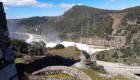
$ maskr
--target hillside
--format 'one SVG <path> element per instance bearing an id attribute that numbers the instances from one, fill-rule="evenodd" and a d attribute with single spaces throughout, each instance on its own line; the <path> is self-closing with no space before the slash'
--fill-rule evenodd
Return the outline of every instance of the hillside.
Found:
<path id="1" fill-rule="evenodd" d="M 8 25 L 11 32 L 16 32 L 14 31 L 21 32 L 26 32 L 40 34 L 45 34 L 45 36 L 49 36 L 48 39 L 53 36 L 53 34 L 59 35 L 62 39 L 71 41 L 75 41 L 87 44 L 97 46 L 101 46 L 110 47 L 113 49 L 106 51 L 98 52 L 95 54 L 90 59 L 96 58 L 96 60 L 111 62 L 115 62 L 120 63 L 131 66 L 140 66 L 140 17 L 140 13 L 139 6 L 126 9 L 118 11 L 112 10 L 106 10 L 94 8 L 86 6 L 73 6 L 73 7 L 60 16 L 50 17 L 45 16 L 43 17 L 33 17 L 21 19 L 14 19 L 8 20 Z M 39 43 L 35 42 L 30 45 L 24 41 L 20 41 L 22 42 L 22 45 L 18 39 L 16 43 L 16 41 L 10 41 L 14 43 L 13 46 L 13 50 L 15 54 L 15 56 L 20 57 L 15 60 L 18 64 L 20 62 L 24 64 L 19 64 L 16 66 L 20 69 L 22 65 L 25 69 L 30 70 L 32 70 L 26 73 L 32 72 L 44 67 L 49 66 L 59 65 L 66 66 L 72 66 L 74 69 L 73 65 L 75 61 L 73 60 L 79 61 L 79 55 L 81 55 L 80 51 L 78 50 L 77 52 L 77 48 L 73 47 L 64 48 L 64 49 L 46 48 L 45 47 L 41 48 L 38 46 L 42 46 L 42 42 Z M 87 65 L 92 69 L 96 71 L 105 73 L 103 68 L 102 66 L 98 66 L 93 62 L 87 61 L 86 64 Z M 82 71 L 92 78 L 93 80 L 97 78 L 102 80 L 102 77 L 95 75 L 94 71 L 86 69 L 78 69 Z M 47 57 L 36 58 L 38 57 L 30 58 L 34 60 L 29 60 L 28 63 L 26 62 L 26 58 L 28 61 L 28 57 L 32 57 L 33 55 L 40 56 L 44 55 Z M 122 79 L 127 80 L 127 79 L 120 76 L 119 75 L 120 79 L 119 80 L 124 80 Z M 22 48 L 20 48 L 16 46 L 20 46 Z M 89 55 L 87 53 L 83 55 Z M 23 59 L 19 58 L 23 56 Z M 117 80 L 118 77 L 113 80 Z M 21 45 L 17 44 L 19 42 Z M 27 46 L 23 48 L 22 49 L 23 46 Z M 67 75 L 62 75 L 65 76 L 69 76 Z M 50 75 L 53 76 L 55 75 Z"/>
<path id="2" fill-rule="evenodd" d="M 89 30 L 91 26 L 92 27 L 95 22 L 99 22 L 103 20 L 104 16 L 105 15 L 109 14 L 113 12 L 112 10 L 104 10 L 90 7 L 84 6 L 75 6 L 73 7 L 64 13 L 63 15 L 55 17 L 34 17 L 22 19 L 14 20 L 8 20 L 8 25 L 10 28 L 14 26 L 18 26 L 14 30 L 18 31 L 31 32 L 39 33 L 44 32 L 45 32 L 44 30 L 48 28 L 52 28 L 60 32 L 60 34 L 64 34 L 74 32 L 78 32 L 80 33 L 81 32 L 81 28 L 83 25 L 83 29 L 84 31 L 82 32 L 86 32 L 87 25 L 89 26 Z M 36 28 L 38 28 L 38 31 L 36 31 Z M 65 37 L 65 35 L 61 35 L 61 36 Z M 88 24 L 87 22 L 88 20 Z"/>
<path id="3" fill-rule="evenodd" d="M 64 15 L 52 17 L 43 16 L 45 17 L 33 17 L 21 19 L 14 19 L 8 20 L 8 25 L 11 31 L 28 32 L 32 33 L 43 34 L 41 33 L 47 34 L 50 32 L 57 33 L 61 37 L 64 39 L 72 40 L 76 40 L 82 37 L 85 37 L 90 38 L 96 36 L 100 38 L 112 39 L 108 36 L 112 35 L 121 36 L 126 36 L 127 38 L 127 42 L 129 42 L 130 41 L 128 37 L 132 37 L 131 35 L 132 35 L 137 32 L 134 30 L 138 30 L 138 27 L 140 22 L 139 13 L 140 13 L 139 6 L 133 7 L 118 11 L 112 10 L 106 10 L 95 8 L 90 7 L 82 5 L 82 6 L 77 5 L 75 6 L 74 6 L 63 14 Z M 131 33 L 132 31 L 132 34 L 130 35 L 127 33 Z M 127 28 L 128 26 L 130 28 Z M 125 27 L 126 25 L 127 27 Z M 132 26 L 134 27 L 131 27 Z"/>

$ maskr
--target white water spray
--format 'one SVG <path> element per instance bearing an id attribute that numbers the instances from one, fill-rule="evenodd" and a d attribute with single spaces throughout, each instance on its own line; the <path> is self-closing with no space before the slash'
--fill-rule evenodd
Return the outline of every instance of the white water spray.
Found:
<path id="1" fill-rule="evenodd" d="M 90 48 L 89 45 L 80 43 L 72 42 L 67 41 L 57 42 L 50 42 L 46 41 L 44 36 L 35 34 L 25 33 L 25 34 L 29 36 L 29 39 L 26 40 L 26 42 L 31 43 L 29 42 L 36 41 L 37 42 L 42 41 L 46 43 L 46 47 L 51 47 L 51 48 L 56 46 L 57 44 L 61 44 L 65 46 L 66 47 L 72 46 L 76 46 L 79 50 L 84 50 L 91 55 L 92 54 L 98 51 L 110 50 L 108 49 L 98 49 Z"/>

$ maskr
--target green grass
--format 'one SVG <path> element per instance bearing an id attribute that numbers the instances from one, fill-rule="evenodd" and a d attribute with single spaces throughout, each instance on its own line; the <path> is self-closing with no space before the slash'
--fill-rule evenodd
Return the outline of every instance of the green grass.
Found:
<path id="1" fill-rule="evenodd" d="M 48 75 L 48 74 L 44 76 L 56 77 L 65 78 L 69 78 L 71 76 L 64 74 L 54 74 Z"/>
<path id="2" fill-rule="evenodd" d="M 103 59 L 99 59 L 102 61 L 113 62 L 117 62 L 115 61 L 122 59 L 118 57 L 119 58 L 112 57 L 112 55 L 117 51 L 115 50 L 111 49 L 113 50 L 103 51 L 99 53 L 97 53 L 101 56 L 103 53 L 105 55 Z M 119 55 L 119 54 L 118 53 L 118 55 Z"/>
<path id="3" fill-rule="evenodd" d="M 93 80 L 101 80 L 103 79 L 99 76 L 97 74 L 94 70 L 90 69 L 78 69 L 80 70 L 86 74 Z"/>
<path id="4" fill-rule="evenodd" d="M 63 57 L 72 59 L 79 60 L 80 51 L 76 50 L 76 47 L 74 47 L 70 46 L 72 47 L 67 47 L 63 49 L 56 49 L 48 50 L 47 53 L 50 53 L 52 55 L 58 55 Z"/>
<path id="5" fill-rule="evenodd" d="M 15 61 L 15 63 L 19 63 L 28 64 L 28 62 L 25 62 L 21 59 L 17 58 L 13 61 Z"/>
<path id="6" fill-rule="evenodd" d="M 15 61 L 15 63 L 23 63 L 23 60 L 16 58 Z"/>
<path id="7" fill-rule="evenodd" d="M 91 69 L 84 69 L 73 67 L 77 69 L 78 69 L 83 72 L 87 75 L 93 80 L 130 80 L 128 79 L 122 75 L 118 75 L 113 78 L 108 78 L 102 77 L 97 74 L 100 74 L 95 71 Z"/>

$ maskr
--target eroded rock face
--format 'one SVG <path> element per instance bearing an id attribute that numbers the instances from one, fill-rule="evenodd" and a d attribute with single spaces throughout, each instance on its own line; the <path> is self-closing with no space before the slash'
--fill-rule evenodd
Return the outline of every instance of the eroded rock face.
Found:
<path id="1" fill-rule="evenodd" d="M 9 36 L 9 32 L 7 26 L 6 15 L 4 11 L 3 3 L 1 1 L 0 3 L 0 80 L 18 80 L 17 73 L 14 62 L 14 57 L 12 52 L 12 48 L 10 44 L 10 40 L 8 36 Z"/>

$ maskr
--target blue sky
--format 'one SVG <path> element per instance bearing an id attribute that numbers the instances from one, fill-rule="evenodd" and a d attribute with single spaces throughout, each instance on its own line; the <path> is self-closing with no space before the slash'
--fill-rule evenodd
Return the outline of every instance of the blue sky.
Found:
<path id="1" fill-rule="evenodd" d="M 7 15 L 7 19 L 11 19 L 24 18 L 35 16 L 57 16 L 62 14 L 73 6 L 76 5 L 84 5 L 88 6 L 93 7 L 104 9 L 108 9 L 119 10 L 124 9 L 129 7 L 138 6 L 140 5 L 140 0 L 0 0 L 0 2 L 3 2 L 4 3 L 5 11 Z"/>

